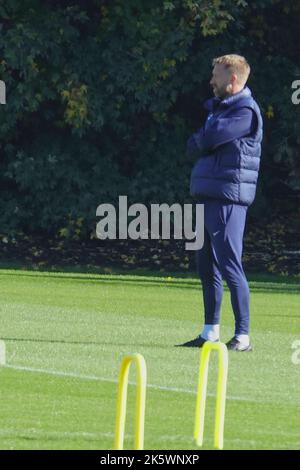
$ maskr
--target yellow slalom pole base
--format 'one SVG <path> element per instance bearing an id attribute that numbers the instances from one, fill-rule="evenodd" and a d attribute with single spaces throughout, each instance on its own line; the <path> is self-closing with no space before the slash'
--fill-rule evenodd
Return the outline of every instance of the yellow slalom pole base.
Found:
<path id="1" fill-rule="evenodd" d="M 195 420 L 194 437 L 198 446 L 202 446 L 203 442 L 205 412 L 207 389 L 208 373 L 210 354 L 213 349 L 218 352 L 219 363 L 218 378 L 216 403 L 214 441 L 214 446 L 218 449 L 223 449 L 226 394 L 228 370 L 228 351 L 226 345 L 219 342 L 217 343 L 206 341 L 203 346 L 201 352 L 199 373 Z"/>
<path id="2" fill-rule="evenodd" d="M 129 355 L 123 358 L 121 365 L 119 377 L 117 408 L 116 428 L 115 435 L 115 443 L 114 448 L 117 450 L 122 450 L 124 445 L 124 438 L 126 415 L 127 399 L 128 379 L 130 366 L 133 361 L 136 365 L 137 373 L 137 384 L 136 407 L 136 422 L 135 431 L 134 448 L 138 450 L 142 450 L 144 446 L 144 427 L 145 413 L 146 391 L 146 387 L 147 375 L 145 359 L 141 354 L 136 353 L 136 354 Z"/>

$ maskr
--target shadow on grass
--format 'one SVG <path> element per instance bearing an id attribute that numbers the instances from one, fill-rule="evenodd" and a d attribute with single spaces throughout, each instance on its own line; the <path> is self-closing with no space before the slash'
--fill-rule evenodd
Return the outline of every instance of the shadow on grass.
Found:
<path id="1" fill-rule="evenodd" d="M 5 266 L 0 264 L 0 276 L 29 277 L 77 281 L 104 283 L 107 285 L 125 285 L 123 283 L 147 287 L 151 287 L 156 286 L 177 288 L 198 289 L 202 288 L 200 282 L 195 273 L 180 272 L 164 273 L 159 271 L 142 270 L 138 269 L 130 271 L 122 270 L 115 270 L 111 273 L 105 271 L 105 269 L 100 269 L 93 271 L 78 267 L 74 268 L 59 269 L 51 271 L 44 269 L 39 270 L 30 268 L 19 267 Z M 247 277 L 252 292 L 296 293 L 300 293 L 300 278 L 297 276 L 283 276 L 272 274 L 254 274 L 250 273 Z M 224 287 L 227 291 L 229 289 L 224 281 Z M 9 273 L 5 270 L 11 270 Z"/>

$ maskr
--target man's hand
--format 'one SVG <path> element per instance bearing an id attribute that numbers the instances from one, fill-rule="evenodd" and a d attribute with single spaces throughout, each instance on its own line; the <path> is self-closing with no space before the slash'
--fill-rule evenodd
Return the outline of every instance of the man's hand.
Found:
<path id="1" fill-rule="evenodd" d="M 188 157 L 193 160 L 201 157 L 202 156 L 202 152 L 201 145 L 199 148 L 199 140 L 201 143 L 201 140 L 203 136 L 203 128 L 201 128 L 189 138 L 187 142 L 187 146 L 186 150 Z"/>

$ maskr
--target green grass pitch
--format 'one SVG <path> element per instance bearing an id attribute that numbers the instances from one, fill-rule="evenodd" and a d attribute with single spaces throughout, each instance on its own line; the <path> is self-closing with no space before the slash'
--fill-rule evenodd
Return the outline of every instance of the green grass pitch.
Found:
<path id="1" fill-rule="evenodd" d="M 6 343 L 6 366 L 0 368 L 0 449 L 113 449 L 118 374 L 122 356 L 139 351 L 145 358 L 148 371 L 148 382 L 146 404 L 145 449 L 194 449 L 193 432 L 200 350 L 176 348 L 175 344 L 191 339 L 198 334 L 202 323 L 202 295 L 197 278 L 121 275 L 105 275 L 70 273 L 47 273 L 1 269 L 0 274 L 1 295 L 0 302 L 0 339 Z M 251 297 L 251 333 L 254 349 L 252 353 L 230 353 L 224 441 L 224 449 L 300 449 L 300 366 L 292 362 L 292 343 L 300 338 L 299 281 L 252 277 L 250 281 Z M 213 431 L 217 362 L 214 354 L 211 359 L 203 450 L 213 448 Z M 222 341 L 226 342 L 233 334 L 233 315 L 231 310 L 229 290 L 225 289 L 222 310 Z M 125 448 L 133 448 L 135 387 L 130 385 L 126 429 Z M 135 367 L 131 367 L 130 381 L 135 383 Z"/>

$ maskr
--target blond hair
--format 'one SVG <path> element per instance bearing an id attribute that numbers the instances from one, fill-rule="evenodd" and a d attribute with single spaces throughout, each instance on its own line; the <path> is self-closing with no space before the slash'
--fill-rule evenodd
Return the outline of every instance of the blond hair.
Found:
<path id="1" fill-rule="evenodd" d="M 241 85 L 245 85 L 248 79 L 251 70 L 249 65 L 246 59 L 242 56 L 235 54 L 228 54 L 213 59 L 212 65 L 220 64 L 225 66 L 231 73 L 236 73 L 238 81 Z"/>

